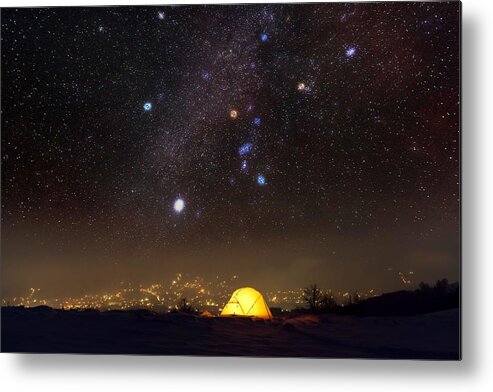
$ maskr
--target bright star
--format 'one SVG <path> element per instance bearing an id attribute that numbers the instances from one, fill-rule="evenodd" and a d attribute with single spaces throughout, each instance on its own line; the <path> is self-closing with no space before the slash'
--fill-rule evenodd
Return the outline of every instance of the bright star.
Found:
<path id="1" fill-rule="evenodd" d="M 204 71 L 202 74 L 202 79 L 205 80 L 209 80 L 210 76 L 209 72 Z"/>
<path id="2" fill-rule="evenodd" d="M 183 210 L 185 206 L 185 203 L 183 199 L 180 198 L 175 201 L 173 206 L 174 210 L 178 213 L 181 213 Z"/>
<path id="3" fill-rule="evenodd" d="M 230 110 L 230 113 L 229 114 L 232 119 L 236 119 L 238 115 L 238 112 L 235 110 Z"/>
<path id="4" fill-rule="evenodd" d="M 257 126 L 260 126 L 261 122 L 261 119 L 259 117 L 255 117 L 253 121 L 253 124 Z"/>
<path id="5" fill-rule="evenodd" d="M 352 57 L 354 56 L 356 52 L 356 48 L 355 47 L 351 47 L 347 49 L 346 52 L 345 51 L 347 57 Z"/>
<path id="6" fill-rule="evenodd" d="M 158 18 L 161 20 L 163 20 L 165 16 L 164 12 L 160 11 L 158 13 Z"/>
<path id="7" fill-rule="evenodd" d="M 150 111 L 152 108 L 152 104 L 150 102 L 146 102 L 143 106 L 144 110 L 146 111 Z"/>
<path id="8" fill-rule="evenodd" d="M 241 164 L 241 171 L 246 172 L 248 169 L 248 164 L 247 160 L 243 160 Z"/>
<path id="9" fill-rule="evenodd" d="M 268 39 L 268 35 L 264 33 L 260 35 L 262 36 L 260 37 L 262 42 L 266 42 Z"/>
<path id="10" fill-rule="evenodd" d="M 266 184 L 266 180 L 264 176 L 262 175 L 258 175 L 257 178 L 257 184 L 261 186 L 267 185 Z"/>
<path id="11" fill-rule="evenodd" d="M 246 143 L 241 146 L 240 147 L 238 151 L 239 151 L 239 155 L 245 155 L 249 153 L 252 149 L 253 148 L 253 144 L 249 142 L 247 143 Z"/>

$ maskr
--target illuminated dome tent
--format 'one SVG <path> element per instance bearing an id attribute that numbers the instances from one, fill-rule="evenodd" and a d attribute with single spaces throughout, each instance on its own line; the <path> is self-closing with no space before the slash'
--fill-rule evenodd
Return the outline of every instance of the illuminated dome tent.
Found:
<path id="1" fill-rule="evenodd" d="M 221 312 L 220 316 L 233 316 L 256 317 L 266 319 L 271 319 L 272 317 L 270 310 L 261 293 L 254 289 L 249 287 L 246 287 L 235 290 L 230 299 Z"/>

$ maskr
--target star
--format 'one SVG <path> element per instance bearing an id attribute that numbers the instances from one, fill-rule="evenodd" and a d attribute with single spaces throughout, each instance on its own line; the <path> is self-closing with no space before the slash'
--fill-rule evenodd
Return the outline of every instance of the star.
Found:
<path id="1" fill-rule="evenodd" d="M 247 160 L 243 160 L 241 164 L 241 171 L 244 172 L 248 171 L 248 162 Z"/>
<path id="2" fill-rule="evenodd" d="M 260 174 L 257 177 L 257 184 L 261 186 L 267 185 L 266 184 L 266 179 L 264 175 Z"/>
<path id="3" fill-rule="evenodd" d="M 175 212 L 180 213 L 184 210 L 185 206 L 185 203 L 183 199 L 179 198 L 177 199 L 176 199 L 174 203 L 173 208 Z"/>
<path id="4" fill-rule="evenodd" d="M 268 35 L 265 33 L 261 34 L 261 38 L 260 36 L 262 42 L 266 42 L 268 39 Z"/>
<path id="5" fill-rule="evenodd" d="M 146 102 L 143 106 L 144 110 L 146 111 L 150 111 L 152 108 L 152 104 L 150 102 Z"/>
<path id="6" fill-rule="evenodd" d="M 356 52 L 356 48 L 354 47 L 350 47 L 346 50 L 345 54 L 347 55 L 345 56 L 350 58 L 354 56 Z"/>
<path id="7" fill-rule="evenodd" d="M 164 12 L 160 11 L 158 11 L 158 17 L 160 20 L 164 20 L 165 15 Z"/>
<path id="8" fill-rule="evenodd" d="M 298 91 L 304 91 L 306 87 L 304 83 L 303 82 L 299 82 L 297 86 Z"/>
<path id="9" fill-rule="evenodd" d="M 253 121 L 253 124 L 257 126 L 260 126 L 261 124 L 261 119 L 259 117 L 255 117 Z"/>
<path id="10" fill-rule="evenodd" d="M 235 119 L 238 117 L 238 111 L 233 109 L 234 110 L 230 110 L 230 114 L 229 112 L 230 118 Z"/>
<path id="11" fill-rule="evenodd" d="M 239 154 L 240 156 L 248 154 L 252 150 L 253 146 L 253 144 L 249 142 L 244 144 L 239 148 Z"/>

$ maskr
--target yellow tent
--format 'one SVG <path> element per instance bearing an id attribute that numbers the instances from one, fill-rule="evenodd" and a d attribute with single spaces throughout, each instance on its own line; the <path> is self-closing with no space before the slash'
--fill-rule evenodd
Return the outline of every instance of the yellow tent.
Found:
<path id="1" fill-rule="evenodd" d="M 272 315 L 268 306 L 260 292 L 250 287 L 246 287 L 235 290 L 230 299 L 221 312 L 220 316 L 235 316 L 256 317 L 266 319 L 271 319 Z"/>

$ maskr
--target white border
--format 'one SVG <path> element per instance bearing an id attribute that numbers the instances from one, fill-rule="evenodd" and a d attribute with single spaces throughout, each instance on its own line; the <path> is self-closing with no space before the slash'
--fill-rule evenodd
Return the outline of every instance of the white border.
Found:
<path id="1" fill-rule="evenodd" d="M 488 251 L 493 234 L 488 230 L 492 221 L 493 179 L 493 128 L 491 121 L 492 102 L 488 93 L 493 90 L 492 79 L 493 70 L 492 51 L 493 34 L 492 1 L 464 0 L 463 5 L 462 141 L 463 239 L 463 362 L 395 361 L 287 359 L 110 356 L 70 355 L 24 355 L 0 354 L 0 388 L 5 391 L 85 391 L 114 390 L 118 392 L 131 391 L 155 391 L 221 390 L 248 391 L 265 389 L 295 391 L 325 390 L 340 391 L 422 391 L 436 390 L 469 392 L 490 390 L 493 384 L 492 365 L 493 306 L 490 300 L 493 259 Z M 123 5 L 132 4 L 148 5 L 198 3 L 221 3 L 216 1 L 104 1 L 47 1 L 3 0 L 1 6 Z"/>

